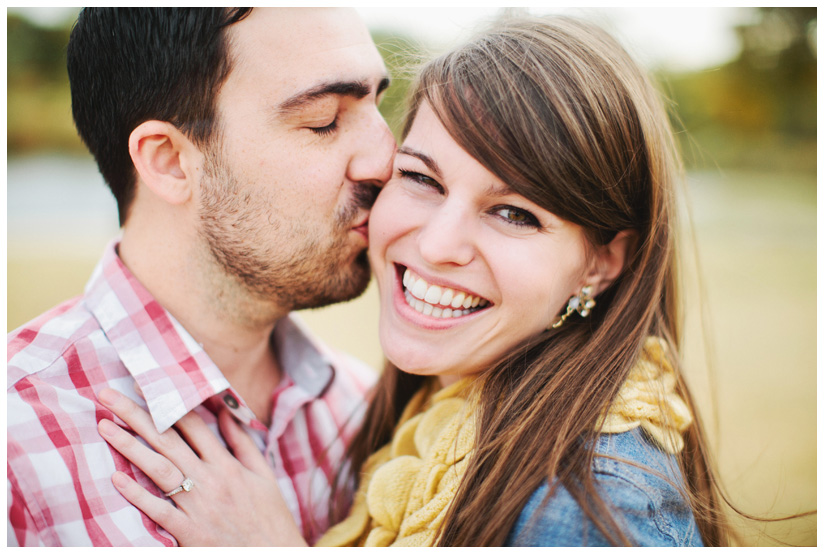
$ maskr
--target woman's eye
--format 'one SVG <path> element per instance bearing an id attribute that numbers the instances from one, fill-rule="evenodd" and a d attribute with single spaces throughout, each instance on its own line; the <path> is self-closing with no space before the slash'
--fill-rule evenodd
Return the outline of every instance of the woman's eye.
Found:
<path id="1" fill-rule="evenodd" d="M 308 129 L 314 133 L 320 136 L 326 136 L 332 133 L 336 130 L 338 123 L 336 118 L 329 124 L 325 126 L 319 127 L 309 127 Z"/>
<path id="2" fill-rule="evenodd" d="M 435 189 L 439 192 L 443 192 L 442 186 L 434 179 L 426 175 L 417 172 L 401 169 L 399 169 L 399 174 L 402 178 L 410 180 L 423 186 Z"/>
<path id="3" fill-rule="evenodd" d="M 494 208 L 494 213 L 505 221 L 514 225 L 521 226 L 541 227 L 539 222 L 535 216 L 524 210 L 509 206 Z"/>

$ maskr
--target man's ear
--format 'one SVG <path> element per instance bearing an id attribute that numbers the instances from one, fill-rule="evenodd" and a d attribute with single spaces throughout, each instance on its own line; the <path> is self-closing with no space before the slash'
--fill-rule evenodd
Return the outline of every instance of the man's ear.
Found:
<path id="1" fill-rule="evenodd" d="M 200 151 L 183 133 L 170 123 L 156 120 L 150 120 L 142 123 L 133 130 L 129 138 L 129 153 L 141 181 L 156 195 L 170 204 L 182 204 L 190 200 L 199 165 Z"/>
<path id="2" fill-rule="evenodd" d="M 599 293 L 608 288 L 624 269 L 629 255 L 636 247 L 638 232 L 631 230 L 624 230 L 617 233 L 615 237 L 607 244 L 597 247 L 592 265 L 585 279 L 587 284 L 594 286 L 594 295 Z"/>

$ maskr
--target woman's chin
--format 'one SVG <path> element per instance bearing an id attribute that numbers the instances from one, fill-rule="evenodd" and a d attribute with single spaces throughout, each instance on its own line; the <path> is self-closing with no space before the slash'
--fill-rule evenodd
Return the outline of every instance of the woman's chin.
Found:
<path id="1" fill-rule="evenodd" d="M 420 351 L 387 349 L 385 346 L 384 350 L 386 359 L 400 370 L 406 373 L 421 376 L 428 376 L 437 377 L 444 386 L 449 385 L 470 374 L 477 373 L 463 365 L 448 364 L 436 353 L 424 353 Z"/>
<path id="2" fill-rule="evenodd" d="M 385 355 L 389 362 L 399 369 L 407 373 L 422 376 L 437 376 L 447 370 L 433 365 L 425 360 L 421 360 L 421 357 L 405 355 L 389 354 L 385 351 Z"/>

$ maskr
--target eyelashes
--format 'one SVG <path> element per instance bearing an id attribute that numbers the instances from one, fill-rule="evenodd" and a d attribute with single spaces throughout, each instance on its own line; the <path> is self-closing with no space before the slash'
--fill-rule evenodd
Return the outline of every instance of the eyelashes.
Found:
<path id="1" fill-rule="evenodd" d="M 440 193 L 444 192 L 443 188 L 435 179 L 420 173 L 399 168 L 398 173 L 402 178 L 410 180 L 426 187 L 429 187 L 435 189 Z"/>
<path id="2" fill-rule="evenodd" d="M 509 205 L 496 205 L 488 211 L 488 213 L 512 226 L 519 227 L 541 229 L 542 226 L 537 217 L 529 211 L 524 209 Z M 398 168 L 398 175 L 403 179 L 409 180 L 427 189 L 431 189 L 441 195 L 445 192 L 443 186 L 434 179 L 424 174 L 414 171 Z"/>
<path id="3" fill-rule="evenodd" d="M 336 117 L 330 124 L 322 127 L 309 127 L 308 129 L 317 135 L 322 136 L 327 136 L 335 132 L 338 126 L 338 122 Z"/>
<path id="4" fill-rule="evenodd" d="M 540 228 L 541 226 L 536 217 L 528 211 L 510 206 L 502 206 L 494 208 L 494 213 L 509 223 L 518 226 L 524 226 L 536 228 Z"/>

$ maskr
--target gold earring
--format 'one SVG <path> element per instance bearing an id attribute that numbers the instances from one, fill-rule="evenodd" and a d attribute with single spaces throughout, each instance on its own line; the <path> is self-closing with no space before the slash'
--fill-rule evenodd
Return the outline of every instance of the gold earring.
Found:
<path id="1" fill-rule="evenodd" d="M 579 313 L 583 317 L 587 317 L 593 307 L 595 307 L 596 303 L 592 296 L 593 287 L 590 285 L 583 287 L 581 291 L 578 295 L 571 297 L 568 303 L 566 311 L 557 322 L 550 327 L 554 328 L 558 328 L 564 323 L 565 319 L 575 311 Z"/>

